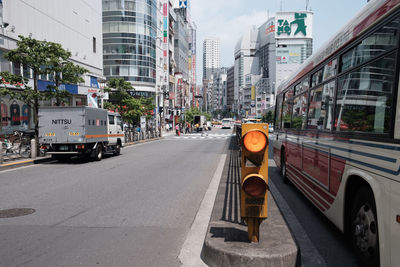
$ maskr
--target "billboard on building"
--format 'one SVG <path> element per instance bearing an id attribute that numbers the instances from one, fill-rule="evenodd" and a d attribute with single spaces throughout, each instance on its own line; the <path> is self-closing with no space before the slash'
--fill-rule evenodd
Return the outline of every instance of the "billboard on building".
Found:
<path id="1" fill-rule="evenodd" d="M 276 29 L 275 28 L 275 23 L 274 21 L 271 21 L 266 25 L 265 34 L 268 35 L 272 33 L 275 33 Z"/>
<path id="2" fill-rule="evenodd" d="M 276 50 L 276 63 L 279 64 L 300 64 L 301 62 L 301 51 L 302 45 L 289 45 L 291 46 L 283 47 L 277 47 Z"/>
<path id="3" fill-rule="evenodd" d="M 189 1 L 185 0 L 180 0 L 179 3 L 179 8 L 187 8 L 188 7 L 188 3 L 187 2 Z"/>
<path id="4" fill-rule="evenodd" d="M 301 12 L 277 12 L 275 20 L 275 38 L 280 39 L 291 38 L 289 39 L 300 38 L 312 38 L 312 21 L 313 13 L 308 11 Z"/>

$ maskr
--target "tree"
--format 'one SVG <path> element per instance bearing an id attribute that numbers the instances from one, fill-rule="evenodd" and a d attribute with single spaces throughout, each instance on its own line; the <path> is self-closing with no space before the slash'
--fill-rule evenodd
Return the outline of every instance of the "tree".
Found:
<path id="1" fill-rule="evenodd" d="M 56 106 L 60 106 L 70 94 L 67 90 L 60 90 L 60 84 L 76 84 L 84 82 L 84 80 L 81 76 L 88 72 L 86 69 L 67 60 L 71 55 L 71 53 L 62 49 L 59 50 L 60 54 L 67 54 L 62 58 L 53 58 L 52 65 L 47 67 L 48 73 L 52 73 L 53 77 L 54 85 L 49 85 L 47 92 L 48 98 L 55 98 L 56 102 Z"/>
<path id="2" fill-rule="evenodd" d="M 30 37 L 25 37 L 20 35 L 17 44 L 17 48 L 9 51 L 3 56 L 8 60 L 17 64 L 21 64 L 25 67 L 32 70 L 33 85 L 33 89 L 27 85 L 27 79 L 20 76 L 4 72 L 0 74 L 3 79 L 3 83 L 6 82 L 19 85 L 22 90 L 14 91 L 4 88 L 1 94 L 7 94 L 14 98 L 24 101 L 33 111 L 33 115 L 36 145 L 39 146 L 38 138 L 39 130 L 38 119 L 39 101 L 53 97 L 57 99 L 57 103 L 68 94 L 59 89 L 59 85 L 64 82 L 67 83 L 74 83 L 82 81 L 81 75 L 88 71 L 83 68 L 79 67 L 68 61 L 71 53 L 62 48 L 60 44 L 52 42 L 36 40 Z M 48 74 L 54 75 L 55 86 L 49 86 L 48 91 L 44 93 L 39 91 L 38 84 L 39 75 L 46 75 Z M 39 149 L 36 150 L 39 154 Z"/>
<path id="3" fill-rule="evenodd" d="M 269 124 L 273 123 L 274 119 L 274 112 L 270 111 L 268 111 L 265 115 L 264 113 L 264 117 L 263 115 L 262 121 L 266 123 L 271 123 Z"/>
<path id="4" fill-rule="evenodd" d="M 152 98 L 135 98 L 128 92 L 135 90 L 129 82 L 127 82 L 122 78 L 111 78 L 107 83 L 107 88 L 105 88 L 105 91 L 110 93 L 111 102 L 106 102 L 104 108 L 119 111 L 124 121 L 134 125 L 139 123 L 141 116 L 146 116 L 149 120 L 153 115 L 152 113 L 155 106 Z"/>
<path id="5" fill-rule="evenodd" d="M 188 109 L 184 112 L 186 122 L 194 123 L 194 116 L 197 115 L 204 115 L 207 121 L 211 120 L 212 116 L 211 113 L 207 112 L 202 112 L 196 107 L 192 107 Z"/>

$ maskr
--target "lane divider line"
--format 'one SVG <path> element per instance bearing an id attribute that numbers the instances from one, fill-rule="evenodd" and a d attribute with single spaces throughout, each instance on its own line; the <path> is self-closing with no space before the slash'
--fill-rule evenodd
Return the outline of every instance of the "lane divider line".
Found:
<path id="1" fill-rule="evenodd" d="M 179 255 L 179 259 L 182 265 L 182 266 L 195 267 L 204 266 L 208 266 L 201 260 L 200 256 L 207 231 L 214 204 L 225 163 L 227 154 L 222 154 L 220 158 L 219 163 L 213 177 L 202 201 L 193 223 L 189 231 L 186 239 L 183 245 Z"/>

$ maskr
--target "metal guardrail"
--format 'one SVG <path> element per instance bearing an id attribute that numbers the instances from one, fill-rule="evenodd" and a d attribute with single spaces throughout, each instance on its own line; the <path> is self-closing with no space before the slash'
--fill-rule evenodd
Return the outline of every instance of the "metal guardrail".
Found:
<path id="1" fill-rule="evenodd" d="M 242 131 L 242 126 L 241 124 L 237 124 L 235 125 L 236 137 L 237 141 L 240 146 L 241 135 Z"/>
<path id="2" fill-rule="evenodd" d="M 135 129 L 126 129 L 125 132 L 125 142 L 129 143 L 143 140 L 152 139 L 160 137 L 160 133 L 158 129 L 151 129 L 147 131 L 140 131 L 140 132 Z"/>

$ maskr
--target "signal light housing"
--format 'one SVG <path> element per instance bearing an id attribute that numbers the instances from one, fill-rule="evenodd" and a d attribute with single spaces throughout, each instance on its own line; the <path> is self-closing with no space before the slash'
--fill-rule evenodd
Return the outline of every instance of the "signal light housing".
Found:
<path id="1" fill-rule="evenodd" d="M 258 242 L 259 238 L 259 226 L 262 220 L 267 218 L 267 203 L 268 181 L 268 124 L 262 123 L 258 123 L 254 124 L 242 124 L 241 150 L 241 217 L 244 218 L 248 225 L 248 229 L 249 241 Z"/>
<path id="2" fill-rule="evenodd" d="M 252 197 L 254 197 L 263 196 L 266 192 L 268 188 L 268 186 L 263 176 L 255 174 L 249 174 L 251 175 L 246 176 L 243 181 L 242 183 L 242 187 L 246 194 L 247 194 Z"/>
<path id="3" fill-rule="evenodd" d="M 266 137 L 265 134 L 260 131 L 256 130 L 252 130 L 245 134 L 243 138 L 243 143 L 245 148 L 250 152 L 258 153 L 265 149 L 266 146 L 268 142 Z"/>

